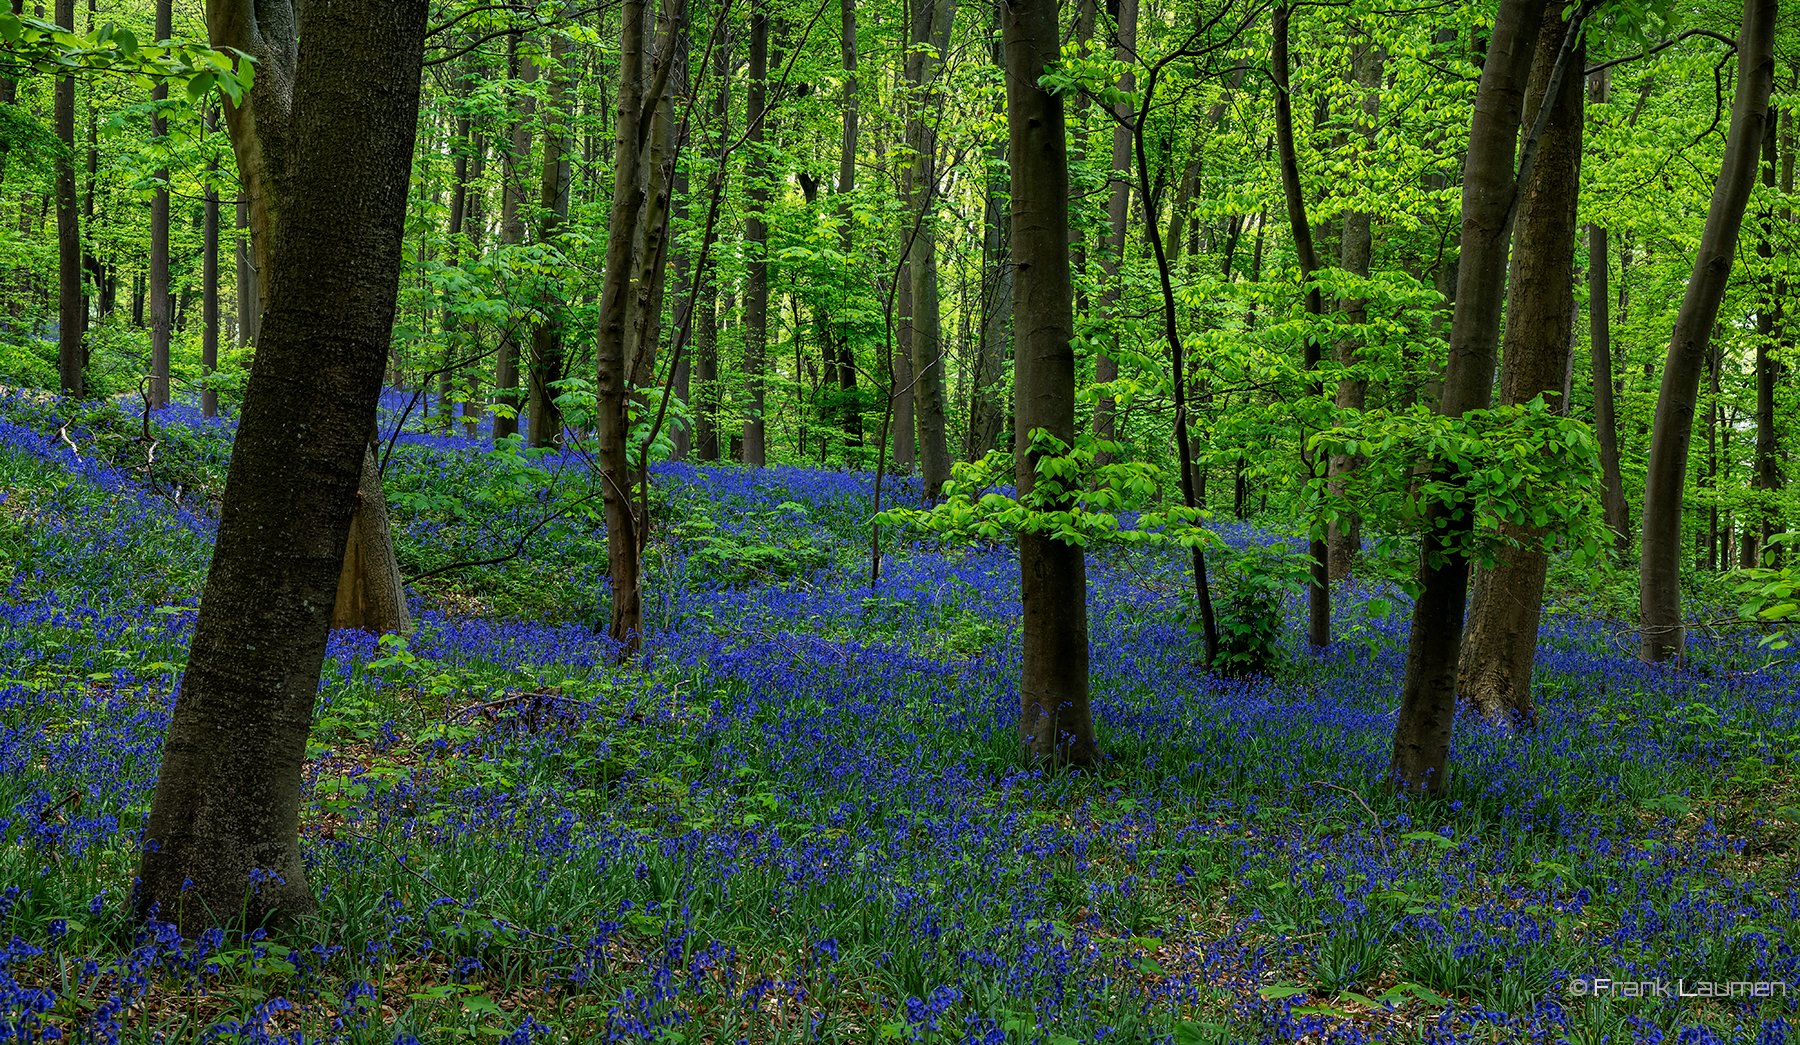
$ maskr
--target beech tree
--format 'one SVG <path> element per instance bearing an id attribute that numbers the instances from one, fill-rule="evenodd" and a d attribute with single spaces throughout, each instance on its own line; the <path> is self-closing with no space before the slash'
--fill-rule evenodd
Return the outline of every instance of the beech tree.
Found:
<path id="1" fill-rule="evenodd" d="M 213 1 L 208 24 L 214 35 L 253 42 L 263 54 L 295 59 L 259 75 L 257 84 L 280 89 L 255 97 L 232 118 L 251 126 L 243 139 L 253 166 L 261 149 L 263 187 L 282 186 L 258 206 L 280 214 L 264 252 L 269 289 L 258 350 L 235 440 L 217 540 L 145 833 L 135 909 L 173 922 L 186 933 L 244 918 L 252 924 L 307 912 L 313 905 L 298 845 L 301 773 L 338 582 L 369 446 L 395 311 L 428 5 L 422 0 L 308 0 L 302 16 L 287 4 Z"/>
<path id="2" fill-rule="evenodd" d="M 1527 126 L 1543 121 L 1529 183 L 1522 188 L 1512 260 L 1500 379 L 1502 404 L 1518 406 L 1542 395 L 1559 413 L 1566 408 L 1565 385 L 1571 363 L 1571 339 L 1574 317 L 1573 270 L 1584 110 L 1582 69 L 1586 51 L 1578 37 L 1581 25 L 1546 17 L 1539 31 L 1525 116 Z M 1524 528 L 1510 528 L 1517 543 L 1500 546 L 1494 564 L 1477 571 L 1459 666 L 1459 693 L 1489 717 L 1527 726 L 1535 722 L 1531 685 L 1547 567 L 1547 555 Z M 1565 72 L 1554 96 L 1545 95 L 1566 45 Z"/>
<path id="3" fill-rule="evenodd" d="M 1640 568 L 1640 657 L 1656 663 L 1683 654 L 1685 630 L 1681 615 L 1680 569 L 1682 517 L 1688 455 L 1700 382 L 1717 318 L 1732 270 L 1742 221 L 1756 176 L 1773 85 L 1777 0 L 1745 0 L 1737 44 L 1738 78 L 1721 169 L 1708 210 L 1705 228 L 1671 338 L 1656 407 L 1642 514 L 1642 552 Z"/>
<path id="4" fill-rule="evenodd" d="M 1042 449 L 1033 441 L 1042 433 L 1069 446 L 1075 438 L 1074 300 L 1070 268 L 1068 151 L 1062 98 L 1041 85 L 1046 69 L 1058 58 L 1060 34 L 1055 0 L 1001 0 L 1012 179 L 1012 243 L 1014 270 L 1016 481 L 1021 498 L 1034 489 Z M 1087 766 L 1098 758 L 1089 705 L 1089 663 L 1084 549 L 1046 534 L 1023 531 L 1019 536 L 1023 627 L 1020 734 L 1029 759 L 1051 765 Z"/>
<path id="5" fill-rule="evenodd" d="M 1549 5 L 1543 0 L 1502 0 L 1482 69 L 1464 168 L 1461 251 L 1449 357 L 1439 412 L 1457 418 L 1490 403 L 1518 181 L 1515 152 L 1538 35 Z M 1428 510 L 1428 524 L 1420 565 L 1390 772 L 1394 784 L 1405 791 L 1441 791 L 1447 784 L 1447 756 L 1454 717 L 1470 562 L 1461 541 L 1474 525 L 1469 508 L 1436 502 Z"/>

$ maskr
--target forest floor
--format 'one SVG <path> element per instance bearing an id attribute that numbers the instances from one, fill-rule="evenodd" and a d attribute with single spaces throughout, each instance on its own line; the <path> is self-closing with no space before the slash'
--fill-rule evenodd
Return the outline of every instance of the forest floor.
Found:
<path id="1" fill-rule="evenodd" d="M 156 417 L 150 467 L 138 419 L 103 407 L 71 420 L 55 402 L 2 398 L 0 402 L 0 1038 L 126 1041 L 1178 1042 L 1784 1042 L 1800 1005 L 1796 669 L 1739 632 L 1718 634 L 1680 668 L 1644 668 L 1602 602 L 1562 599 L 1546 621 L 1537 672 L 1542 727 L 1525 737 L 1460 720 L 1448 796 L 1409 802 L 1383 792 L 1406 626 L 1405 600 L 1377 577 L 1347 582 L 1337 601 L 1338 642 L 1317 654 L 1288 639 L 1273 677 L 1230 681 L 1196 670 L 1179 558 L 1129 549 L 1090 557 L 1095 709 L 1105 765 L 1089 775 L 1024 772 L 1016 756 L 1017 570 L 1009 547 L 944 547 L 890 534 L 881 583 L 868 582 L 870 476 L 789 468 L 657 467 L 646 593 L 650 641 L 641 659 L 616 669 L 590 622 L 606 619 L 604 540 L 582 455 L 496 454 L 465 436 L 402 435 L 386 475 L 403 568 L 411 575 L 520 549 L 500 563 L 441 572 L 416 584 L 418 629 L 403 640 L 333 635 L 306 772 L 305 852 L 319 916 L 282 938 L 216 934 L 192 942 L 126 918 L 125 902 L 213 530 L 232 428 L 179 407 Z M 1720 999 L 1582 992 L 1593 977 L 1684 985 L 1785 980 L 1788 997 Z M 1238 551 L 1291 542 L 1242 523 L 1220 529 Z"/>

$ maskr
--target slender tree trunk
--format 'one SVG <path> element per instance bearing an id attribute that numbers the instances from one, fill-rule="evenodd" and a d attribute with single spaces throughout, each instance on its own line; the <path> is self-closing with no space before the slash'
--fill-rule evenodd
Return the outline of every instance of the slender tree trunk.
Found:
<path id="1" fill-rule="evenodd" d="M 1381 48 L 1371 40 L 1353 48 L 1351 78 L 1361 91 L 1359 127 L 1361 131 L 1364 162 L 1373 165 L 1384 58 Z M 1373 241 L 1371 212 L 1357 208 L 1344 213 L 1339 262 L 1341 269 L 1366 279 L 1370 272 Z M 1349 577 L 1353 561 L 1361 552 L 1361 519 L 1352 513 L 1331 523 L 1328 530 L 1328 561 L 1333 582 Z M 1342 412 L 1360 412 L 1365 406 L 1368 379 L 1354 370 L 1358 365 L 1359 336 L 1353 336 L 1336 341 L 1336 362 L 1352 371 L 1338 382 L 1334 404 Z M 1346 475 L 1361 465 L 1358 456 L 1332 455 L 1329 463 L 1331 488 L 1335 497 L 1342 497 Z M 1342 303 L 1346 321 L 1354 327 L 1368 323 L 1367 300 L 1354 297 Z"/>
<path id="2" fill-rule="evenodd" d="M 1073 347 L 1073 290 L 1070 271 L 1068 154 L 1062 99 L 1039 85 L 1046 69 L 1060 57 L 1056 0 L 1002 0 L 1002 28 L 1013 184 L 1012 243 L 1016 264 L 1015 307 L 1016 350 L 1015 387 L 1017 486 L 1020 498 L 1028 497 L 1035 483 L 1038 454 L 1032 451 L 1032 433 L 1041 431 L 1073 444 L 1075 424 L 1075 364 Z M 1021 737 L 1028 759 L 1039 764 L 1086 766 L 1098 758 L 1089 703 L 1089 652 L 1084 549 L 1038 532 L 1019 534 L 1022 616 Z"/>
<path id="3" fill-rule="evenodd" d="M 537 78 L 535 55 L 521 46 L 522 40 L 515 35 L 509 41 L 509 64 L 511 76 L 523 85 L 516 101 L 509 148 L 504 150 L 501 167 L 501 206 L 499 248 L 502 255 L 524 242 L 527 201 L 524 169 L 531 156 L 532 126 L 536 110 L 536 101 L 531 91 Z M 518 414 L 527 407 L 519 386 L 520 343 L 517 322 L 508 320 L 502 328 L 497 353 L 493 398 L 497 408 L 492 433 L 496 442 L 518 434 L 520 428 Z"/>
<path id="4" fill-rule="evenodd" d="M 926 500 L 936 500 L 949 477 L 944 356 L 936 249 L 935 211 L 938 205 L 938 123 L 943 117 L 943 101 L 938 74 L 946 52 L 956 7 L 956 0 L 911 0 L 910 46 L 906 60 L 909 106 L 907 141 L 910 154 L 904 178 L 913 226 L 909 240 L 908 269 L 912 305 L 910 351 L 919 462 Z"/>
<path id="5" fill-rule="evenodd" d="M 1112 106 L 1113 130 L 1107 217 L 1110 237 L 1100 253 L 1103 284 L 1100 312 L 1114 323 L 1112 345 L 1096 354 L 1096 382 L 1106 386 L 1119 378 L 1118 349 L 1124 317 L 1117 315 L 1122 292 L 1121 271 L 1125 261 L 1133 163 L 1133 133 L 1131 122 L 1134 107 L 1130 97 L 1136 90 L 1136 41 L 1138 14 L 1138 0 L 1117 0 L 1114 59 L 1124 66 L 1117 86 L 1122 98 Z M 1093 432 L 1098 439 L 1109 441 L 1116 439 L 1116 399 L 1103 394 L 1094 407 Z M 1111 455 L 1103 450 L 1100 460 L 1103 464 Z"/>
<path id="6" fill-rule="evenodd" d="M 313 907 L 298 843 L 301 775 L 338 579 L 385 365 L 396 301 L 427 10 L 424 1 L 308 0 L 305 21 L 308 50 L 296 73 L 292 160 L 284 175 L 287 206 L 274 250 L 279 268 L 234 447 L 215 550 L 146 828 L 135 910 L 173 922 L 190 937 L 210 925 L 296 916 Z M 365 89 L 343 90 L 352 79 Z"/>
<path id="7" fill-rule="evenodd" d="M 1778 513 L 1773 499 L 1781 484 L 1779 435 L 1776 418 L 1776 389 L 1783 370 L 1774 353 L 1786 320 L 1785 289 L 1774 265 L 1773 237 L 1778 221 L 1775 204 L 1771 203 L 1762 215 L 1758 253 L 1763 265 L 1762 296 L 1757 312 L 1757 337 L 1754 367 L 1756 387 L 1755 425 L 1756 429 L 1752 485 L 1756 492 L 1754 506 L 1743 529 L 1740 567 L 1753 568 L 1761 563 L 1763 549 Z M 1780 111 L 1773 109 L 1766 123 L 1763 145 L 1763 186 L 1772 194 L 1778 189 Z"/>
<path id="8" fill-rule="evenodd" d="M 236 206 L 235 266 L 236 283 L 237 346 L 241 349 L 254 344 L 259 340 L 258 334 L 262 308 L 262 297 L 250 223 L 250 205 L 240 189 L 240 197 Z"/>
<path id="9" fill-rule="evenodd" d="M 171 339 L 170 256 L 170 214 L 169 171 L 165 166 L 154 174 L 157 185 L 151 200 L 149 302 L 152 336 L 151 365 L 149 392 L 151 406 L 158 408 L 168 406 L 170 399 L 170 345 Z M 153 89 L 152 136 L 166 146 L 167 126 L 162 110 L 168 99 L 167 82 L 159 81 Z M 160 41 L 172 37 L 172 0 L 155 0 L 155 38 Z"/>
<path id="10" fill-rule="evenodd" d="M 1503 405 L 1524 404 L 1541 395 L 1558 413 L 1567 412 L 1565 382 L 1571 363 L 1575 307 L 1573 281 L 1584 111 L 1582 76 L 1586 47 L 1575 41 L 1557 95 L 1545 95 L 1567 32 L 1563 20 L 1547 17 L 1540 29 L 1527 105 L 1528 121 L 1534 121 L 1541 106 L 1552 107 L 1521 199 L 1510 281 L 1500 383 Z M 1507 536 L 1521 545 L 1500 548 L 1494 565 L 1477 571 L 1460 658 L 1459 690 L 1485 717 L 1523 728 L 1536 724 L 1531 685 L 1547 566 L 1546 554 L 1533 545 L 1542 535 L 1531 528 L 1507 526 Z"/>
<path id="11" fill-rule="evenodd" d="M 624 656 L 636 650 L 643 636 L 639 532 L 646 521 L 638 516 L 630 496 L 633 482 L 628 454 L 629 341 L 631 337 L 631 300 L 641 273 L 635 253 L 641 238 L 637 224 L 646 217 L 646 141 L 673 64 L 673 47 L 663 49 L 654 63 L 648 62 L 649 21 L 646 0 L 623 0 L 622 12 L 613 196 L 608 224 L 605 274 L 597 321 L 596 368 L 596 429 L 606 526 L 612 602 L 609 636 Z"/>
<path id="12" fill-rule="evenodd" d="M 1539 28 L 1546 16 L 1547 0 L 1501 0 L 1476 95 L 1463 180 L 1461 250 L 1449 358 L 1439 413 L 1456 419 L 1490 404 L 1518 176 L 1514 158 Z M 1455 689 L 1461 650 L 1470 564 L 1462 540 L 1473 525 L 1468 513 L 1437 504 L 1428 509 L 1428 527 L 1421 559 L 1390 773 L 1394 786 L 1408 792 L 1439 792 L 1447 785 L 1449 741 L 1455 714 Z"/>
<path id="13" fill-rule="evenodd" d="M 72 75 L 58 78 L 54 90 L 54 122 L 62 147 L 55 159 L 55 186 L 59 255 L 59 362 L 61 389 L 66 396 L 80 397 L 85 394 L 85 312 L 83 290 L 83 257 L 79 213 L 79 203 L 74 166 L 75 148 L 75 81 Z M 56 0 L 56 21 L 59 26 L 74 30 L 74 0 Z"/>
<path id="14" fill-rule="evenodd" d="M 567 36 L 557 33 L 551 35 L 545 74 L 550 82 L 543 117 L 543 156 L 539 184 L 540 243 L 553 244 L 568 213 L 571 177 L 567 128 L 570 78 L 567 66 L 569 47 Z M 542 318 L 533 326 L 528 381 L 529 411 L 529 445 L 538 448 L 555 447 L 562 440 L 562 419 L 553 384 L 563 379 L 564 360 L 561 303 L 555 300 L 539 300 Z"/>
<path id="15" fill-rule="evenodd" d="M 767 215 L 772 174 L 764 142 L 768 112 L 767 98 L 769 15 L 765 0 L 752 0 L 747 98 L 747 149 L 748 155 L 745 232 L 746 253 L 744 362 L 749 411 L 743 429 L 743 459 L 746 464 L 762 467 L 767 461 L 766 407 L 768 314 Z"/>
<path id="16" fill-rule="evenodd" d="M 1285 2 L 1275 7 L 1273 62 L 1276 90 L 1276 133 L 1284 195 L 1303 280 L 1312 281 L 1319 265 L 1300 181 L 1293 127 L 1289 70 L 1289 26 L 1291 9 Z M 1307 640 L 1316 649 L 1330 644 L 1331 621 L 1330 604 L 1330 550 L 1324 534 L 1315 527 L 1308 546 L 1312 560 Z M 1323 359 L 1320 337 L 1309 334 L 1305 343 L 1305 367 L 1316 375 Z M 1306 292 L 1306 308 L 1315 321 L 1324 314 L 1321 295 L 1315 286 Z M 1323 396 L 1322 379 L 1315 378 L 1310 390 L 1313 396 Z M 1317 465 L 1303 452 L 1308 473 L 1314 475 Z"/>
<path id="17" fill-rule="evenodd" d="M 218 396 L 211 379 L 217 370 L 221 330 L 219 279 L 220 201 L 212 180 L 217 176 L 218 165 L 216 160 L 209 163 L 203 215 L 202 277 L 203 287 L 203 325 L 202 358 L 203 381 L 200 399 L 203 416 L 216 417 L 218 410 Z M 209 111 L 207 121 L 209 131 L 215 123 L 215 111 Z"/>
<path id="18" fill-rule="evenodd" d="M 1673 331 L 1664 370 L 1652 434 L 1642 521 L 1642 552 L 1640 568 L 1641 658 L 1652 663 L 1682 655 L 1684 646 L 1680 583 L 1681 527 L 1688 453 L 1699 384 L 1709 342 L 1729 279 L 1744 214 L 1755 178 L 1772 87 L 1776 0 L 1745 0 L 1738 44 L 1739 75 L 1721 172 L 1711 199 L 1705 229 Z"/>
<path id="19" fill-rule="evenodd" d="M 999 445 L 1004 417 L 1000 388 L 1010 353 L 1010 322 L 1013 310 L 1013 273 L 1009 243 L 1010 201 L 1007 143 L 1003 140 L 996 142 L 989 154 L 983 220 L 983 250 L 981 300 L 981 317 L 975 371 L 969 406 L 969 432 L 964 457 L 973 462 Z M 997 67 L 1004 62 L 996 32 L 993 57 Z M 998 6 L 994 16 L 998 25 Z"/>
<path id="20" fill-rule="evenodd" d="M 852 255 L 854 230 L 851 197 L 856 188 L 856 172 L 860 119 L 856 0 L 840 0 L 841 26 L 841 60 L 844 78 L 842 102 L 842 133 L 836 191 L 838 195 L 839 251 L 847 260 Z M 835 367 L 839 397 L 839 414 L 847 448 L 860 448 L 865 441 L 860 396 L 857 386 L 854 346 L 847 323 L 829 336 L 835 351 Z"/>
<path id="21" fill-rule="evenodd" d="M 469 245 L 469 257 L 482 258 L 486 219 L 482 187 L 485 181 L 487 140 L 484 135 L 477 130 L 472 137 L 469 182 L 471 189 L 466 199 L 463 226 L 464 235 Z M 464 395 L 461 412 L 466 437 L 472 439 L 479 435 L 480 418 L 488 411 L 481 397 L 482 366 L 477 362 L 462 367 L 462 388 Z M 480 326 L 474 322 L 459 325 L 458 342 L 466 349 L 475 347 L 480 338 Z"/>
<path id="22" fill-rule="evenodd" d="M 898 347 L 892 353 L 893 467 L 897 473 L 909 473 L 917 462 L 917 452 L 915 416 L 914 379 L 910 346 L 912 342 L 913 283 L 909 262 L 903 262 L 899 273 L 896 300 Z"/>
<path id="23" fill-rule="evenodd" d="M 1594 420 L 1602 469 L 1602 503 L 1605 522 L 1614 535 L 1616 555 L 1622 559 L 1629 555 L 1631 539 L 1622 479 L 1615 398 L 1615 377 L 1611 334 L 1610 243 L 1607 228 L 1591 223 L 1588 227 L 1589 267 L 1590 356 L 1594 403 Z M 1590 101 L 1605 104 L 1610 98 L 1610 68 L 1594 74 L 1589 83 Z"/>
<path id="24" fill-rule="evenodd" d="M 721 458 L 718 418 L 721 400 L 719 385 L 717 348 L 719 331 L 717 266 L 709 248 L 697 295 L 694 355 L 695 379 L 698 383 L 695 438 L 698 456 L 701 461 L 716 462 Z M 730 101 L 731 46 L 728 37 L 715 47 L 712 80 L 715 91 L 712 114 L 715 138 L 711 159 L 715 169 L 722 168 L 726 162 Z"/>

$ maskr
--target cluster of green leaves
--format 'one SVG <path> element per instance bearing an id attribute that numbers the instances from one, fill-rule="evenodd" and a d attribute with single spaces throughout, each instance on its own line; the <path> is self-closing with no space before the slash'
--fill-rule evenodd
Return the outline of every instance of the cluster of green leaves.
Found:
<path id="1" fill-rule="evenodd" d="M 1421 406 L 1405 410 L 1375 410 L 1344 416 L 1339 425 L 1313 435 L 1308 444 L 1316 455 L 1355 458 L 1359 463 L 1336 492 L 1324 478 L 1314 478 L 1310 488 L 1323 507 L 1318 525 L 1355 513 L 1403 532 L 1420 533 L 1449 528 L 1454 520 L 1466 521 L 1455 550 L 1483 563 L 1502 545 L 1550 548 L 1567 543 L 1588 560 L 1599 557 L 1600 536 L 1595 517 L 1594 477 L 1597 473 L 1597 444 L 1589 426 L 1553 412 L 1540 396 L 1525 404 L 1471 411 L 1461 417 L 1448 417 Z"/>
<path id="2" fill-rule="evenodd" d="M 109 21 L 88 32 L 76 32 L 41 19 L 0 13 L 0 63 L 10 63 L 16 71 L 48 75 L 69 75 L 86 72 L 116 73 L 131 76 L 146 91 L 157 82 L 183 85 L 190 102 L 198 103 L 214 90 L 240 105 L 254 82 L 254 60 L 236 49 L 215 49 L 202 42 L 173 39 L 143 44 L 130 29 Z"/>
<path id="3" fill-rule="evenodd" d="M 942 500 L 928 508 L 891 508 L 877 517 L 878 524 L 907 526 L 953 542 L 1004 541 L 1022 533 L 1042 534 L 1079 547 L 1091 544 L 1169 544 L 1205 548 L 1218 542 L 1215 534 L 1203 525 L 1207 512 L 1167 502 L 1172 484 L 1155 464 L 1114 458 L 1124 447 L 1120 442 L 1080 435 L 1072 445 L 1040 428 L 1030 433 L 1030 455 L 1035 477 L 1030 490 L 1021 496 L 1009 484 L 1016 471 L 1014 455 L 995 450 L 974 463 L 956 463 Z"/>

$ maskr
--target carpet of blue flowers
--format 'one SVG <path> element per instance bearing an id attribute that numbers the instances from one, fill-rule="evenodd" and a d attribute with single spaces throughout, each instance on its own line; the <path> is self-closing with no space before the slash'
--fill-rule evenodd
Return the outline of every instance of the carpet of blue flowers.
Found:
<path id="1" fill-rule="evenodd" d="M 1741 637 L 1720 637 L 1678 670 L 1640 667 L 1616 626 L 1572 612 L 1548 618 L 1538 667 L 1543 728 L 1525 737 L 1459 722 L 1453 788 L 1440 802 L 1403 801 L 1383 792 L 1406 612 L 1353 580 L 1339 601 L 1339 642 L 1319 656 L 1290 646 L 1274 679 L 1223 680 L 1196 669 L 1178 558 L 1138 550 L 1098 551 L 1090 560 L 1096 719 L 1107 762 L 1097 774 L 1049 776 L 1021 769 L 1015 752 L 1017 568 L 1010 548 L 943 548 L 889 535 L 882 579 L 868 581 L 870 476 L 789 468 L 657 467 L 646 597 L 650 641 L 640 661 L 616 669 L 591 622 L 606 619 L 604 543 L 582 455 L 497 454 L 465 435 L 403 434 L 386 473 L 404 568 L 416 575 L 417 631 L 403 639 L 334 634 L 320 692 L 301 830 L 319 917 L 280 937 L 216 933 L 194 941 L 126 918 L 132 870 L 206 562 L 231 428 L 178 407 L 156 417 L 154 456 L 128 416 L 71 418 L 60 403 L 10 395 L 0 407 L 0 1038 L 30 1041 L 985 1042 L 1791 1042 L 1800 993 L 1796 672 Z M 1570 985 L 1591 977 L 1694 983 L 1784 980 L 1793 998 L 1590 997 Z M 1241 525 L 1222 532 L 1238 550 L 1277 540 Z"/>

